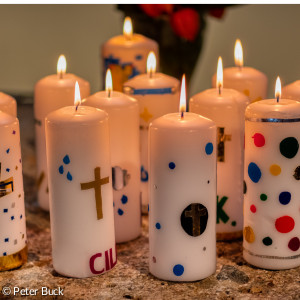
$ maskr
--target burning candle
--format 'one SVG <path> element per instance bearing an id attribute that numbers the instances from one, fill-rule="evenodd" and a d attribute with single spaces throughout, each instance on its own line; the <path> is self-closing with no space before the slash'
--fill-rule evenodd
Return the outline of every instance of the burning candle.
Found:
<path id="1" fill-rule="evenodd" d="M 0 92 L 0 110 L 15 117 L 17 116 L 17 104 L 15 99 L 11 96 L 2 92 Z"/>
<path id="2" fill-rule="evenodd" d="M 115 238 L 112 186 L 110 155 L 108 117 L 104 111 L 96 108 L 85 106 L 80 106 L 80 97 L 79 86 L 76 81 L 75 96 L 75 106 L 69 106 L 61 108 L 49 114 L 46 119 L 46 139 L 49 177 L 50 207 L 53 267 L 58 273 L 65 276 L 81 278 L 101 274 L 111 269 L 116 263 Z"/>
<path id="3" fill-rule="evenodd" d="M 216 269 L 216 237 L 215 233 L 216 221 L 216 127 L 214 122 L 197 114 L 185 112 L 186 97 L 185 92 L 185 80 L 183 76 L 180 100 L 180 112 L 165 115 L 155 120 L 150 124 L 149 133 L 150 193 L 149 224 L 150 272 L 155 276 L 163 280 L 180 281 L 193 281 L 205 278 L 214 273 Z"/>
<path id="4" fill-rule="evenodd" d="M 275 95 L 275 99 L 270 99 L 251 104 L 246 108 L 245 143 L 245 179 L 247 187 L 244 202 L 244 229 L 243 256 L 247 262 L 257 267 L 276 270 L 292 268 L 300 266 L 300 226 L 299 203 L 300 157 L 298 152 L 300 137 L 300 103 L 289 99 L 280 99 L 280 91 L 281 87 L 279 78 L 277 78 Z"/>
<path id="5" fill-rule="evenodd" d="M 190 99 L 190 111 L 204 116 L 213 120 L 217 126 L 217 186 L 217 238 L 220 240 L 228 240 L 242 237 L 243 223 L 243 216 L 242 212 L 243 202 L 243 175 L 244 153 L 244 115 L 246 106 L 249 104 L 249 99 L 243 94 L 235 90 L 223 88 L 222 75 L 223 77 L 222 66 L 222 59 L 219 57 L 218 63 L 216 88 L 206 90 L 194 96 Z"/>
<path id="6" fill-rule="evenodd" d="M 42 209 L 49 210 L 49 201 L 48 188 L 47 169 L 46 148 L 45 139 L 45 118 L 49 113 L 65 106 L 73 105 L 74 87 L 76 81 L 78 81 L 81 91 L 83 97 L 87 97 L 90 93 L 90 87 L 89 83 L 73 74 L 66 73 L 66 59 L 62 54 L 59 58 L 57 65 L 57 74 L 47 76 L 38 81 L 35 86 L 34 95 L 34 107 L 35 123 L 36 143 L 37 165 L 37 172 L 38 200 L 39 204 Z"/>
<path id="7" fill-rule="evenodd" d="M 115 36 L 102 45 L 103 74 L 103 78 L 107 69 L 110 68 L 112 73 L 112 77 L 114 84 L 114 89 L 121 92 L 123 89 L 123 83 L 128 80 L 139 74 L 145 73 L 146 69 L 146 62 L 149 51 L 154 51 L 158 58 L 158 44 L 153 40 L 139 34 L 133 34 L 131 18 L 127 17 L 124 19 L 123 35 Z"/>
<path id="8" fill-rule="evenodd" d="M 106 91 L 98 92 L 84 100 L 84 104 L 90 106 L 102 109 L 108 113 L 110 134 L 112 171 L 113 177 L 113 190 L 116 239 L 117 243 L 128 241 L 138 237 L 141 232 L 141 216 L 140 193 L 140 176 L 139 139 L 139 108 L 137 100 L 122 93 L 113 91 L 112 84 L 112 79 L 110 69 L 108 69 L 106 77 Z"/>
<path id="9" fill-rule="evenodd" d="M 266 98 L 267 94 L 267 87 L 268 83 L 267 76 L 263 73 L 256 69 L 249 67 L 244 67 L 243 55 L 243 51 L 241 41 L 237 38 L 235 45 L 234 55 L 235 63 L 236 67 L 226 68 L 224 70 L 224 87 L 237 90 L 249 97 L 250 101 L 253 102 L 261 100 Z M 216 88 L 216 75 L 214 75 L 212 79 L 212 86 Z"/>
<path id="10" fill-rule="evenodd" d="M 148 201 L 148 182 L 149 178 L 148 161 L 148 132 L 149 124 L 155 119 L 168 113 L 176 112 L 178 109 L 179 87 L 179 82 L 177 79 L 161 73 L 156 73 L 156 60 L 154 52 L 150 52 L 147 61 L 147 74 L 139 75 L 132 79 L 124 83 L 124 92 L 129 95 L 131 95 L 138 100 L 140 109 L 140 157 L 141 165 L 140 169 L 141 173 L 141 191 L 143 208 L 143 212 L 147 212 Z"/>

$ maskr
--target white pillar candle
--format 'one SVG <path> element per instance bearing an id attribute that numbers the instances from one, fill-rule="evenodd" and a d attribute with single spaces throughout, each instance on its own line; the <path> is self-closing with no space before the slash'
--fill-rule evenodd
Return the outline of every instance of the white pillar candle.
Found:
<path id="1" fill-rule="evenodd" d="M 148 182 L 149 178 L 148 161 L 148 129 L 151 122 L 157 118 L 166 114 L 178 111 L 179 87 L 179 82 L 176 78 L 160 73 L 155 73 L 156 65 L 156 60 L 153 52 L 148 55 L 147 70 L 147 74 L 138 75 L 138 76 L 124 83 L 124 93 L 131 95 L 138 100 L 140 109 L 140 147 L 141 169 L 140 167 L 141 175 L 141 192 L 143 208 L 143 213 L 147 212 L 147 207 L 149 202 L 148 197 Z"/>
<path id="2" fill-rule="evenodd" d="M 246 106 L 249 104 L 249 100 L 244 94 L 232 89 L 223 89 L 221 79 L 219 79 L 218 89 L 212 89 L 206 90 L 194 96 L 190 100 L 190 111 L 204 116 L 213 120 L 217 126 L 217 142 L 218 146 L 217 159 L 217 218 L 217 239 L 224 240 L 234 239 L 242 237 L 243 223 L 242 206 L 243 208 L 243 175 L 244 153 L 244 114 Z M 221 78 L 222 73 L 221 68 L 221 60 L 219 57 L 218 71 Z"/>
<path id="3" fill-rule="evenodd" d="M 214 122 L 197 114 L 184 112 L 185 108 L 179 113 L 166 114 L 150 123 L 149 134 L 150 190 L 149 223 L 149 243 L 150 253 L 149 258 L 150 272 L 155 276 L 163 280 L 180 281 L 193 281 L 205 278 L 213 274 L 216 269 L 216 237 L 215 233 L 216 221 L 216 129 Z M 182 88 L 181 100 L 185 101 L 185 89 Z"/>
<path id="4" fill-rule="evenodd" d="M 265 100 L 249 105 L 246 110 L 245 141 L 245 179 L 247 187 L 244 204 L 244 229 L 243 256 L 247 262 L 258 267 L 275 270 L 292 268 L 300 266 L 300 222 L 299 205 L 300 155 L 299 151 L 300 133 L 300 103 L 289 99 L 279 99 L 279 89 L 276 98 Z"/>
<path id="5" fill-rule="evenodd" d="M 80 106 L 75 110 L 75 106 L 68 106 L 55 111 L 49 114 L 46 119 L 46 135 L 50 199 L 50 210 L 53 264 L 55 270 L 61 275 L 80 278 L 101 274 L 111 269 L 116 263 L 115 237 L 113 207 L 109 138 L 108 115 L 103 111 L 92 107 Z"/>
<path id="6" fill-rule="evenodd" d="M 2 92 L 0 92 L 0 110 L 15 117 L 17 116 L 17 104 L 15 99 L 11 96 Z"/>
<path id="7" fill-rule="evenodd" d="M 117 243 L 125 242 L 137 238 L 141 232 L 141 215 L 140 192 L 140 177 L 139 138 L 139 108 L 137 100 L 122 93 L 118 92 L 112 90 L 112 80 L 110 70 L 108 69 L 106 80 L 106 91 L 98 92 L 90 96 L 83 101 L 84 105 L 90 106 L 102 109 L 107 112 L 109 119 L 110 138 L 111 150 L 111 159 L 113 179 L 113 189 L 114 209 L 116 238 Z"/>
<path id="8" fill-rule="evenodd" d="M 49 201 L 48 188 L 47 169 L 46 150 L 45 139 L 45 117 L 51 112 L 63 107 L 72 105 L 74 100 L 74 85 L 77 80 L 81 89 L 81 94 L 83 98 L 87 97 L 90 93 L 90 87 L 89 83 L 73 74 L 66 73 L 66 61 L 64 56 L 60 56 L 57 66 L 57 74 L 47 76 L 38 81 L 35 86 L 34 93 L 34 107 L 36 144 L 37 166 L 37 174 L 38 200 L 39 204 L 42 209 L 49 210 Z"/>
<path id="9" fill-rule="evenodd" d="M 300 101 L 300 80 L 298 80 L 294 82 L 287 85 L 283 87 L 282 92 L 282 98 L 285 99 L 290 99 Z"/>
<path id="10" fill-rule="evenodd" d="M 237 90 L 249 97 L 251 103 L 261 100 L 266 98 L 267 94 L 268 80 L 266 75 L 260 71 L 251 67 L 247 67 L 243 66 L 243 52 L 240 40 L 237 40 L 235 46 L 235 67 L 227 68 L 224 69 L 224 87 Z M 216 88 L 216 74 L 213 75 L 212 82 L 212 86 Z"/>
<path id="11" fill-rule="evenodd" d="M 17 118 L 0 111 L 0 134 L 1 138 L 0 149 L 0 231 L 0 271 L 12 269 L 16 268 L 26 262 L 27 258 L 27 247 L 25 214 L 22 169 L 21 156 L 20 139 L 19 122 Z"/>
<path id="12" fill-rule="evenodd" d="M 126 17 L 124 21 L 123 35 L 116 36 L 110 39 L 102 45 L 101 53 L 103 68 L 103 79 L 105 76 L 106 70 L 110 67 L 114 84 L 114 89 L 121 92 L 123 89 L 123 83 L 128 80 L 139 74 L 146 73 L 146 62 L 149 51 L 154 51 L 158 58 L 158 44 L 154 41 L 140 34 L 132 34 L 132 25 L 130 17 Z"/>

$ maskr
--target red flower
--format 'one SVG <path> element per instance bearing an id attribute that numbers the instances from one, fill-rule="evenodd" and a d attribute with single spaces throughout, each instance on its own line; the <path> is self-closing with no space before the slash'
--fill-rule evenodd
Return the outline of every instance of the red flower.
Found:
<path id="1" fill-rule="evenodd" d="M 174 5 L 172 4 L 139 4 L 139 7 L 149 16 L 154 18 L 159 16 L 164 13 L 171 14 L 173 10 Z"/>
<path id="2" fill-rule="evenodd" d="M 200 25 L 200 19 L 199 15 L 196 10 L 189 8 L 184 8 L 172 14 L 171 19 L 171 25 L 175 33 L 179 36 L 189 41 L 194 41 L 199 31 Z"/>

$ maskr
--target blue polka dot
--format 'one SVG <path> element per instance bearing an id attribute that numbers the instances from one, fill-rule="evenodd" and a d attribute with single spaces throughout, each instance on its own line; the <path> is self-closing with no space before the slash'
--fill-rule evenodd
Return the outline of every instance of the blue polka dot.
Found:
<path id="1" fill-rule="evenodd" d="M 148 205 L 148 213 L 149 211 L 149 203 Z"/>
<path id="2" fill-rule="evenodd" d="M 65 164 L 69 164 L 70 163 L 70 159 L 68 155 L 66 155 L 63 159 L 63 161 Z"/>
<path id="3" fill-rule="evenodd" d="M 59 167 L 59 173 L 62 174 L 64 173 L 64 169 L 62 165 Z"/>
<path id="4" fill-rule="evenodd" d="M 157 222 L 155 225 L 156 229 L 159 229 L 157 230 L 161 229 L 161 224 Z"/>
<path id="5" fill-rule="evenodd" d="M 7 213 L 8 211 L 8 209 L 3 209 L 3 213 Z"/>
<path id="6" fill-rule="evenodd" d="M 22 217 L 22 213 L 20 216 L 20 219 L 22 219 L 23 215 Z"/>
<path id="7" fill-rule="evenodd" d="M 14 220 L 16 218 L 13 216 L 11 216 L 11 220 Z"/>
<path id="8" fill-rule="evenodd" d="M 205 147 L 205 151 L 207 155 L 209 155 L 213 153 L 213 144 L 211 143 L 207 143 Z"/>
<path id="9" fill-rule="evenodd" d="M 3 252 L 3 256 L 7 256 L 7 253 L 5 252 Z"/>
<path id="10" fill-rule="evenodd" d="M 8 168 L 6 168 L 6 172 L 10 172 L 10 169 Z"/>
<path id="11" fill-rule="evenodd" d="M 140 54 L 138 55 L 136 55 L 135 58 L 136 60 L 140 60 L 144 57 Z"/>
<path id="12" fill-rule="evenodd" d="M 124 195 L 123 195 L 121 199 L 122 204 L 126 204 L 128 201 L 128 197 Z"/>
<path id="13" fill-rule="evenodd" d="M 170 162 L 169 164 L 169 168 L 173 170 L 176 166 L 174 162 Z"/>
<path id="14" fill-rule="evenodd" d="M 291 198 L 291 194 L 290 193 L 285 191 L 286 192 L 281 192 L 279 196 L 279 201 L 282 205 L 286 205 L 290 202 Z"/>
<path id="15" fill-rule="evenodd" d="M 67 174 L 67 179 L 70 181 L 72 181 L 72 176 L 69 171 Z"/>
<path id="16" fill-rule="evenodd" d="M 121 217 L 124 213 L 124 211 L 123 210 L 119 208 L 118 211 L 118 213 Z"/>
<path id="17" fill-rule="evenodd" d="M 10 149 L 9 147 L 6 151 L 7 155 L 9 153 Z"/>
<path id="18" fill-rule="evenodd" d="M 177 276 L 181 276 L 184 272 L 184 267 L 182 265 L 178 264 L 174 266 L 173 269 L 173 273 Z"/>
<path id="19" fill-rule="evenodd" d="M 4 241 L 5 242 L 9 242 L 9 238 L 5 238 Z"/>
<path id="20" fill-rule="evenodd" d="M 261 172 L 260 169 L 255 163 L 251 162 L 248 167 L 248 174 L 251 180 L 255 183 L 256 183 L 260 180 L 261 176 Z"/>

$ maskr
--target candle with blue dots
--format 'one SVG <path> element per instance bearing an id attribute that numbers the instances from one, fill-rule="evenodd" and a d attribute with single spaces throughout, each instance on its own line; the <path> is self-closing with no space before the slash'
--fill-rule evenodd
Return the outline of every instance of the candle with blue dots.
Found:
<path id="1" fill-rule="evenodd" d="M 243 205 L 243 193 L 244 137 L 244 115 L 246 106 L 249 104 L 249 99 L 243 94 L 235 90 L 223 88 L 223 80 L 222 61 L 219 56 L 217 74 L 217 88 L 209 89 L 195 95 L 190 100 L 190 111 L 204 116 L 213 120 L 217 126 L 217 222 L 217 240 L 228 240 L 242 238 L 243 222 L 243 215 L 242 211 Z"/>
<path id="2" fill-rule="evenodd" d="M 261 268 L 272 269 L 286 269 L 300 266 L 300 225 L 299 202 L 300 192 L 299 188 L 300 172 L 300 155 L 299 151 L 300 133 L 300 102 L 288 99 L 280 99 L 280 81 L 278 77 L 276 85 L 276 99 L 263 100 L 248 106 L 246 110 L 245 139 L 245 180 L 246 186 L 244 206 L 244 231 L 243 256 L 248 263 Z"/>
<path id="3" fill-rule="evenodd" d="M 26 227 L 23 186 L 22 167 L 20 141 L 19 120 L 15 117 L 0 111 L 0 134 L 1 138 L 0 149 L 0 271 L 17 268 L 26 262 L 27 258 L 27 250 Z"/>
<path id="4" fill-rule="evenodd" d="M 159 279 L 174 281 L 194 281 L 203 279 L 213 274 L 216 269 L 216 142 L 216 127 L 214 122 L 197 114 L 185 112 L 185 81 L 183 77 L 181 93 L 181 113 L 174 113 L 165 115 L 155 120 L 150 124 L 149 135 L 150 191 L 149 220 L 149 246 L 150 250 L 149 265 L 150 272 Z"/>
<path id="5" fill-rule="evenodd" d="M 140 157 L 141 167 L 140 165 L 141 195 L 143 208 L 143 212 L 147 214 L 149 201 L 148 197 L 149 191 L 149 178 L 148 155 L 148 138 L 149 124 L 154 120 L 159 117 L 169 113 L 175 112 L 178 110 L 179 88 L 179 82 L 176 78 L 160 73 L 156 73 L 156 58 L 154 53 L 150 52 L 148 56 L 147 65 L 147 74 L 141 74 L 124 83 L 124 92 L 127 94 L 132 96 L 138 100 L 140 109 Z"/>

